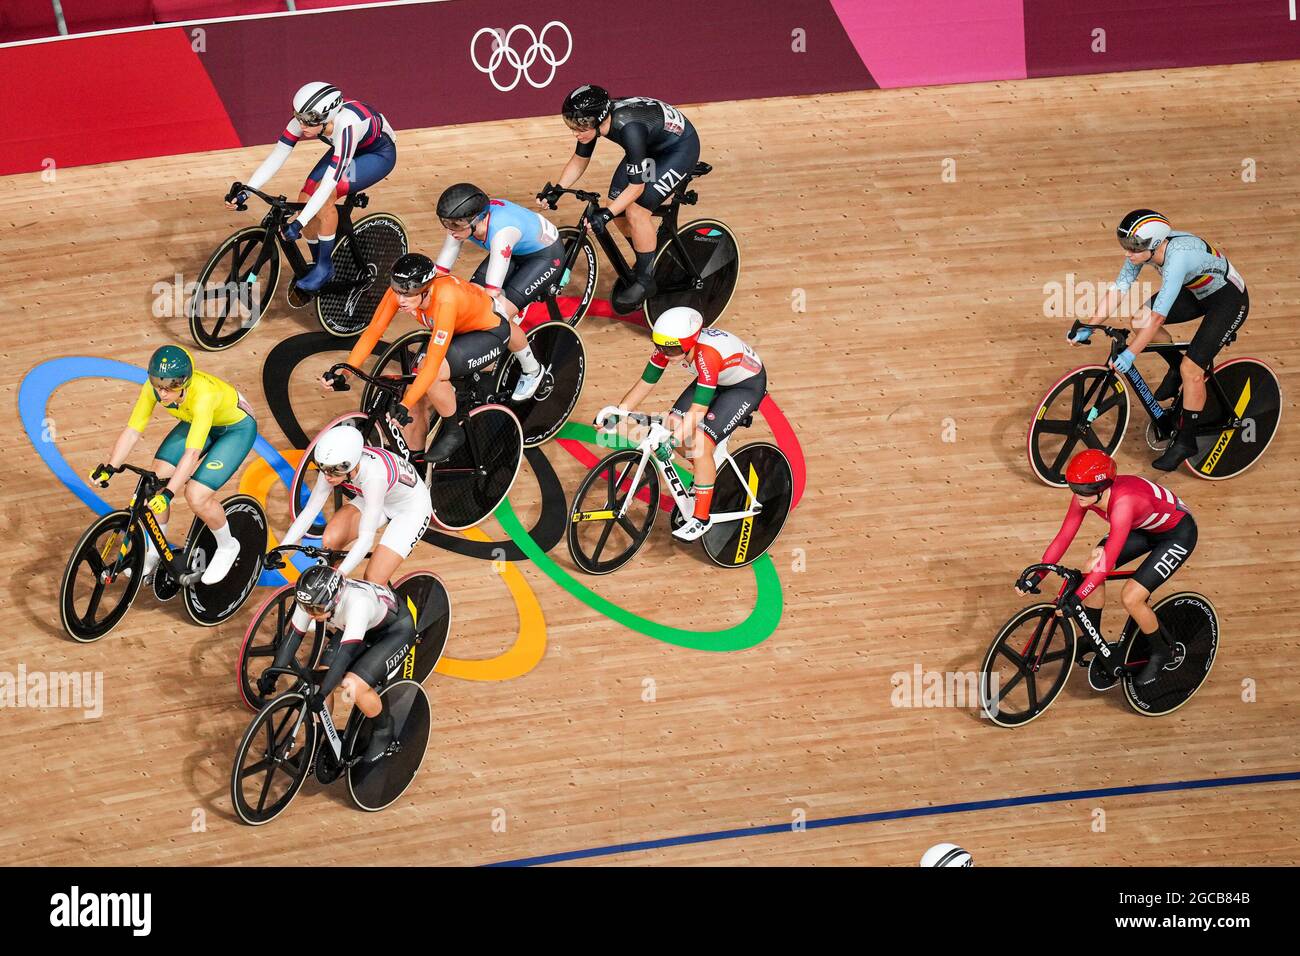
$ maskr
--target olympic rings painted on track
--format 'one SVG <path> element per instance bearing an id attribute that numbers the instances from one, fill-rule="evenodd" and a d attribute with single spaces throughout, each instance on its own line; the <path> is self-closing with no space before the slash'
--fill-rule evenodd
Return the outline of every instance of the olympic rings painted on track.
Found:
<path id="1" fill-rule="evenodd" d="M 573 39 L 568 27 L 561 21 L 551 20 L 537 34 L 528 25 L 518 24 L 505 31 L 492 27 L 483 27 L 474 34 L 470 46 L 470 58 L 476 70 L 489 76 L 494 87 L 501 92 L 511 92 L 523 78 L 535 89 L 543 89 L 553 81 L 559 66 L 567 62 L 573 51 Z M 564 55 L 558 56 L 546 41 L 547 32 L 557 27 L 564 35 L 567 45 Z M 551 70 L 545 81 L 539 83 L 531 77 L 530 68 L 539 57 Z M 491 52 L 487 64 L 480 63 L 477 50 L 480 38 L 486 35 L 492 37 Z M 497 70 L 503 62 L 516 69 L 516 76 L 506 86 L 497 79 Z M 512 42 L 516 32 L 527 33 L 531 45 L 521 54 L 513 49 Z"/>

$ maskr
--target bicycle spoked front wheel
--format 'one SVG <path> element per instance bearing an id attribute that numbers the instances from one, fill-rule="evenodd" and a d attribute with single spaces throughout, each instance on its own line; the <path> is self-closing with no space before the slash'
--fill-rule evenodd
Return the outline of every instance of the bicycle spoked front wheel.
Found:
<path id="1" fill-rule="evenodd" d="M 1042 603 L 1022 609 L 1005 624 L 986 653 L 980 675 L 980 705 L 985 715 L 995 724 L 1006 727 L 1020 726 L 1040 717 L 1059 695 L 1069 677 L 1075 659 L 1076 635 L 1067 621 L 1055 616 L 1054 604 Z"/>
<path id="2" fill-rule="evenodd" d="M 344 236 L 332 252 L 333 276 L 315 300 L 318 318 L 323 328 L 332 335 L 346 337 L 358 334 L 366 328 L 388 286 L 388 281 L 394 262 L 407 251 L 407 236 L 401 220 L 389 213 L 376 213 L 364 217 L 353 224 L 351 236 Z M 356 243 L 357 257 L 349 246 Z"/>
<path id="3" fill-rule="evenodd" d="M 372 377 L 407 384 L 414 380 L 422 358 L 428 346 L 430 331 L 417 329 L 404 334 L 383 351 L 375 363 L 370 373 Z M 368 382 L 363 387 L 361 409 L 372 409 L 379 393 L 378 387 Z"/>
<path id="4" fill-rule="evenodd" d="M 1084 366 L 1067 374 L 1052 387 L 1038 407 L 1028 433 L 1027 449 L 1030 466 L 1041 481 L 1055 487 L 1065 487 L 1064 469 L 1070 458 L 1078 451 L 1088 448 L 1100 449 L 1112 455 L 1120 445 L 1128 426 L 1130 412 L 1129 395 L 1121 379 L 1115 377 L 1103 395 L 1104 381 L 1111 372 L 1105 365 Z"/>
<path id="5" fill-rule="evenodd" d="M 191 333 L 196 343 L 205 350 L 222 350 L 234 346 L 259 323 L 275 293 L 280 275 L 280 254 L 278 246 L 265 247 L 267 232 L 263 226 L 249 226 L 231 235 L 215 251 L 199 273 L 193 294 L 186 305 Z"/>
<path id="6" fill-rule="evenodd" d="M 1139 714 L 1155 717 L 1171 713 L 1187 703 L 1207 679 L 1216 657 L 1220 634 L 1217 613 L 1209 599 L 1197 593 L 1183 592 L 1165 598 L 1153 606 L 1153 611 L 1175 642 L 1174 655 L 1150 685 L 1137 685 L 1135 674 L 1150 657 L 1150 643 L 1130 617 L 1123 632 L 1126 641 L 1124 689 L 1128 704 Z"/>
<path id="7" fill-rule="evenodd" d="M 230 793 L 233 807 L 242 821 L 251 825 L 265 824 L 283 812 L 294 799 L 307 778 L 318 741 L 318 729 L 310 714 L 305 713 L 309 705 L 302 692 L 293 691 L 276 697 L 251 722 L 239 745 L 232 769 Z"/>
<path id="8" fill-rule="evenodd" d="M 434 520 L 446 530 L 463 530 L 481 523 L 493 512 L 509 492 L 517 475 L 523 455 L 522 433 L 519 421 L 513 412 L 501 405 L 487 404 L 471 410 L 465 422 L 467 441 L 445 461 L 430 465 L 427 473 Z M 436 436 L 432 431 L 428 439 L 431 446 Z"/>
<path id="9" fill-rule="evenodd" d="M 746 567 L 766 553 L 778 536 L 788 516 L 793 498 L 793 473 L 786 456 L 775 444 L 761 442 L 745 445 L 732 456 L 741 477 L 724 461 L 717 475 L 711 509 L 714 514 L 751 511 L 751 501 L 757 500 L 759 510 L 754 515 L 713 525 L 702 537 L 705 553 L 716 565 L 728 568 Z"/>
<path id="10" fill-rule="evenodd" d="M 559 320 L 576 327 L 585 316 L 595 296 L 599 277 L 599 262 L 596 249 L 589 236 L 582 233 L 575 227 L 560 227 L 558 232 L 567 254 L 571 254 L 575 246 L 579 247 L 571 266 L 556 282 L 555 302 Z M 529 305 L 534 316 L 541 315 L 546 320 L 557 318 L 551 312 L 547 301 Z"/>
<path id="11" fill-rule="evenodd" d="M 730 228 L 718 220 L 702 219 L 690 222 L 679 228 L 677 238 L 681 248 L 671 242 L 659 250 L 653 263 L 653 274 L 658 291 L 643 304 L 647 324 L 651 326 L 659 314 L 673 307 L 686 306 L 698 310 L 704 318 L 704 327 L 710 327 L 723 314 L 731 299 L 738 281 L 740 266 L 740 248 Z"/>
<path id="12" fill-rule="evenodd" d="M 649 537 L 659 508 L 660 486 L 658 472 L 650 461 L 646 461 L 640 480 L 634 488 L 632 484 L 643 453 L 635 448 L 610 453 L 587 473 L 575 494 L 566 530 L 566 542 L 572 559 L 579 568 L 590 574 L 607 574 L 619 569 L 633 557 Z"/>
<path id="13" fill-rule="evenodd" d="M 130 608 L 141 587 L 146 546 L 142 529 L 131 526 L 129 511 L 115 511 L 99 518 L 82 534 L 66 565 L 60 588 L 60 615 L 65 632 L 79 642 L 92 642 L 100 639 L 120 623 Z"/>
<path id="14" fill-rule="evenodd" d="M 1215 421 L 1239 418 L 1246 424 L 1241 428 L 1225 428 L 1210 434 L 1198 435 L 1196 452 L 1186 460 L 1185 467 L 1198 477 L 1210 480 L 1221 480 L 1239 475 L 1253 465 L 1266 451 L 1277 431 L 1282 409 L 1280 384 L 1274 372 L 1262 362 L 1251 358 L 1239 358 L 1219 365 L 1215 370 L 1215 377 L 1231 407 L 1223 408 L 1215 389 L 1207 389 L 1207 402 L 1200 421 Z"/>
<path id="15" fill-rule="evenodd" d="M 291 678 L 285 675 L 277 675 L 277 687 L 264 697 L 258 687 L 258 681 L 262 674 L 272 663 L 283 642 L 289 638 L 291 619 L 296 608 L 295 585 L 291 583 L 278 588 L 263 604 L 255 614 L 246 632 L 238 654 L 237 677 L 240 696 L 246 706 L 255 711 L 259 711 L 282 690 L 286 689 Z M 316 667 L 324 649 L 324 625 L 314 621 L 301 639 L 294 656 L 299 666 L 310 671 Z"/>

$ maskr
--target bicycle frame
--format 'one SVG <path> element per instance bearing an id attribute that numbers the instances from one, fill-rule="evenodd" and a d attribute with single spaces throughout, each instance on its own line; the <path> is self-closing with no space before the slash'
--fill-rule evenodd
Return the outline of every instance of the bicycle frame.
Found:
<path id="1" fill-rule="evenodd" d="M 1062 583 L 1053 602 L 1058 610 L 1062 609 L 1064 597 L 1082 582 L 1084 575 L 1079 571 L 1055 564 L 1040 563 L 1027 567 L 1018 579 L 1022 583 L 1032 574 L 1040 570 L 1056 573 L 1062 577 Z M 1102 637 L 1085 617 L 1083 622 L 1075 621 L 1087 637 L 1091 640 L 1098 653 L 1109 659 L 1112 652 Z M 1022 656 L 1028 658 L 1032 656 L 1030 652 L 1041 641 L 1045 620 L 1039 624 L 1034 633 L 1022 650 Z M 1113 570 L 1106 572 L 1106 581 L 1131 578 L 1136 572 L 1136 568 L 1126 570 Z M 1041 665 L 1041 657 L 1045 649 L 1036 651 L 1036 657 L 1032 669 L 1036 672 Z M 1038 593 L 1038 586 L 1028 588 L 1029 593 Z"/>
<path id="2" fill-rule="evenodd" d="M 160 556 L 160 561 L 183 586 L 189 586 L 202 576 L 202 570 L 183 575 L 177 561 L 177 556 L 170 546 L 152 510 L 147 506 L 147 502 L 165 483 L 151 472 L 129 465 L 124 465 L 114 471 L 133 471 L 140 476 L 127 509 L 130 515 L 128 528 L 138 524 L 143 526 L 146 534 L 152 541 Z M 127 553 L 126 540 L 119 545 L 119 562 Z M 100 555 L 108 566 L 107 555 Z"/>
<path id="3" fill-rule="evenodd" d="M 259 255 L 249 274 L 256 275 L 271 255 L 272 239 L 291 267 L 296 278 L 306 275 L 310 268 L 297 243 L 284 237 L 280 228 L 289 220 L 289 213 L 301 212 L 306 203 L 288 202 L 285 196 L 274 197 L 243 185 L 242 190 L 251 193 L 266 201 L 271 207 L 264 217 L 261 224 L 265 232 Z M 339 240 L 352 235 L 351 212 L 353 208 L 365 208 L 369 202 L 364 193 L 353 194 L 349 193 L 344 202 L 336 205 L 339 215 Z M 366 274 L 365 264 L 354 241 L 346 243 L 359 273 Z M 238 209 L 243 212 L 247 205 L 239 205 Z"/>

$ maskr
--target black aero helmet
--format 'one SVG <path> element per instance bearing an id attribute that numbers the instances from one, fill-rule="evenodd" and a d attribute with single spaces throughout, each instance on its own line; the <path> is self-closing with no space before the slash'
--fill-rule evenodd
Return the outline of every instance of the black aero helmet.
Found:
<path id="1" fill-rule="evenodd" d="M 296 604 L 311 613 L 333 610 L 341 597 L 345 579 L 340 571 L 327 565 L 314 565 L 302 573 L 295 585 L 294 597 Z"/>
<path id="2" fill-rule="evenodd" d="M 474 220 L 485 212 L 489 203 L 489 198 L 482 190 L 470 183 L 457 183 L 444 190 L 437 203 L 437 214 L 440 220 L 453 221 Z"/>
<path id="3" fill-rule="evenodd" d="M 565 98 L 562 108 L 562 115 L 565 121 L 571 128 L 584 129 L 598 126 L 611 112 L 611 98 L 606 90 L 598 86 L 587 84 L 573 89 Z"/>
<path id="4" fill-rule="evenodd" d="M 423 290 L 431 284 L 436 274 L 435 264 L 428 256 L 418 253 L 408 253 L 396 259 L 391 271 L 390 286 L 395 292 L 410 293 Z"/>

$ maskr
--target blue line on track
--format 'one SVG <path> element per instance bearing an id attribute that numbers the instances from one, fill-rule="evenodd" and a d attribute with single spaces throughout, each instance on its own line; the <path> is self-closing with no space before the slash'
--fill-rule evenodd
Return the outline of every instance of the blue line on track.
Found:
<path id="1" fill-rule="evenodd" d="M 1044 794 L 878 812 L 807 821 L 804 827 L 809 830 L 916 817 L 942 815 L 1011 807 L 1140 794 L 1300 781 L 1300 771 L 1138 785 Z M 793 832 L 791 823 L 768 825 L 695 834 L 577 850 L 500 862 L 490 866 L 531 866 L 622 854 L 647 850 L 749 837 Z"/>

